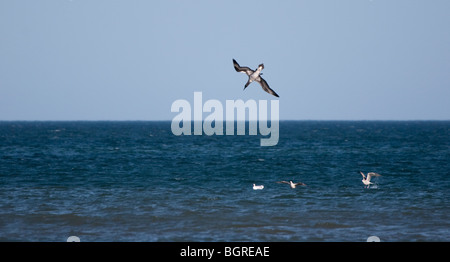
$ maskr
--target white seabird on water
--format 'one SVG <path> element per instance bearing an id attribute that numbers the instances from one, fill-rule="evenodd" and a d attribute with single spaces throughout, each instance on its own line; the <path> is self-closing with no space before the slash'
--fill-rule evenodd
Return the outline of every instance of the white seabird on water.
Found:
<path id="1" fill-rule="evenodd" d="M 279 181 L 275 183 L 280 183 L 289 184 L 292 189 L 297 188 L 295 187 L 299 185 L 301 186 L 305 186 L 307 185 L 301 182 L 295 183 L 291 182 L 293 181 L 286 182 L 288 181 Z"/>
<path id="2" fill-rule="evenodd" d="M 258 185 L 258 186 L 254 184 L 253 185 L 253 190 L 260 190 L 264 189 L 264 185 Z"/>
<path id="3" fill-rule="evenodd" d="M 369 188 L 370 185 L 374 183 L 370 182 L 371 178 L 375 176 L 376 177 L 381 176 L 382 175 L 372 172 L 367 173 L 367 178 L 362 171 L 359 171 L 359 172 L 363 177 L 362 181 L 365 186 L 365 188 Z"/>
<path id="4" fill-rule="evenodd" d="M 260 75 L 262 75 L 261 71 L 264 69 L 264 64 L 260 64 L 256 70 L 253 70 L 248 67 L 241 67 L 234 58 L 233 61 L 234 67 L 237 72 L 241 72 L 247 74 L 249 78 L 247 82 L 244 87 L 244 91 L 248 85 L 254 81 L 258 82 L 261 86 L 263 90 L 272 95 L 276 97 L 279 97 L 277 93 L 270 88 L 267 83 Z"/>

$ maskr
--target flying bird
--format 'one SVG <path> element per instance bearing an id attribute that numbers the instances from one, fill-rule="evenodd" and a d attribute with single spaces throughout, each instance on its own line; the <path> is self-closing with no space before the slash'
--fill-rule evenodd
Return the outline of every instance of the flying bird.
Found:
<path id="1" fill-rule="evenodd" d="M 260 64 L 256 70 L 253 70 L 248 67 L 241 67 L 234 58 L 233 61 L 234 67 L 237 72 L 241 72 L 247 74 L 249 78 L 247 82 L 244 87 L 244 91 L 247 86 L 254 81 L 258 82 L 261 86 L 263 90 L 272 95 L 276 97 L 279 97 L 277 93 L 271 89 L 267 83 L 260 75 L 262 75 L 261 71 L 264 69 L 264 64 Z"/>
<path id="2" fill-rule="evenodd" d="M 374 183 L 371 182 L 370 181 L 372 177 L 377 177 L 382 175 L 372 172 L 367 173 L 367 177 L 365 176 L 363 172 L 359 171 L 359 172 L 362 176 L 363 177 L 362 181 L 365 186 L 365 188 L 369 188 L 370 185 Z"/>
<path id="3" fill-rule="evenodd" d="M 293 181 L 286 182 L 288 181 L 279 181 L 275 183 L 280 183 L 289 184 L 292 189 L 297 188 L 295 187 L 299 185 L 301 186 L 305 186 L 307 185 L 301 182 L 295 183 L 291 182 Z"/>

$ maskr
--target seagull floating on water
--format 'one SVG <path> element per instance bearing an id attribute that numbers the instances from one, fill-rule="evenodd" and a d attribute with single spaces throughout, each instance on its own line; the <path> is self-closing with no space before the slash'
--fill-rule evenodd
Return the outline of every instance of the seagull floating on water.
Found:
<path id="1" fill-rule="evenodd" d="M 254 184 L 253 185 L 253 190 L 260 190 L 264 189 L 264 185 L 258 185 L 258 186 Z"/>
<path id="2" fill-rule="evenodd" d="M 279 181 L 275 183 L 280 183 L 289 184 L 292 189 L 297 188 L 295 187 L 299 185 L 301 186 L 305 186 L 307 185 L 301 182 L 295 183 L 291 182 L 293 181 L 286 182 L 288 181 Z"/>
<path id="3" fill-rule="evenodd" d="M 367 178 L 362 171 L 359 171 L 359 172 L 363 177 L 362 181 L 365 186 L 365 188 L 369 188 L 370 185 L 374 183 L 370 182 L 371 178 L 375 176 L 375 177 L 380 176 L 381 176 L 380 174 L 372 172 L 367 173 Z"/>
<path id="4" fill-rule="evenodd" d="M 247 82 L 244 87 L 244 91 L 248 85 L 254 81 L 258 82 L 261 86 L 263 90 L 276 97 L 279 97 L 277 93 L 270 88 L 269 87 L 267 83 L 260 75 L 262 75 L 261 71 L 264 69 L 264 64 L 260 64 L 256 70 L 253 70 L 248 67 L 241 67 L 234 58 L 233 61 L 234 67 L 237 72 L 241 72 L 247 74 L 249 78 Z"/>

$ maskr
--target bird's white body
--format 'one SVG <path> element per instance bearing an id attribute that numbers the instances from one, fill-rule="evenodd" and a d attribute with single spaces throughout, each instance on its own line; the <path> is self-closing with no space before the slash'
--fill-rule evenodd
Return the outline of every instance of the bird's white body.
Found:
<path id="1" fill-rule="evenodd" d="M 258 185 L 258 186 L 254 184 L 253 185 L 253 190 L 260 190 L 264 189 L 264 185 Z"/>
<path id="2" fill-rule="evenodd" d="M 296 184 L 295 184 L 291 181 L 289 181 L 289 184 L 291 188 L 296 188 Z"/>
<path id="3" fill-rule="evenodd" d="M 260 75 L 263 68 L 264 68 L 263 64 L 262 64 L 258 66 L 257 70 L 256 70 L 250 75 L 249 76 L 249 81 L 248 79 L 249 83 L 250 83 L 258 79 Z"/>
<path id="4" fill-rule="evenodd" d="M 367 186 L 369 186 L 370 184 L 374 184 L 372 182 L 365 180 L 367 179 L 362 179 L 362 183 Z"/>

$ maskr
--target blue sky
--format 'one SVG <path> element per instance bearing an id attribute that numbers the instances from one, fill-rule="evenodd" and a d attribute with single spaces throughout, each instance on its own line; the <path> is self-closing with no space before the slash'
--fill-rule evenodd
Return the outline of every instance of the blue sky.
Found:
<path id="1" fill-rule="evenodd" d="M 225 103 L 225 99 L 274 99 L 255 82 L 243 91 L 247 77 L 234 71 L 232 63 L 234 57 L 240 64 L 255 68 L 261 63 L 265 64 L 264 77 L 272 88 L 280 95 L 280 119 L 305 120 L 450 120 L 450 1 L 443 0 L 423 1 L 407 0 L 277 1 L 130 1 L 45 0 L 41 1 L 0 1 L 0 120 L 171 120 L 177 113 L 170 112 L 171 104 L 179 98 L 193 102 L 193 92 L 203 91 L 203 100 L 216 99 Z"/>

